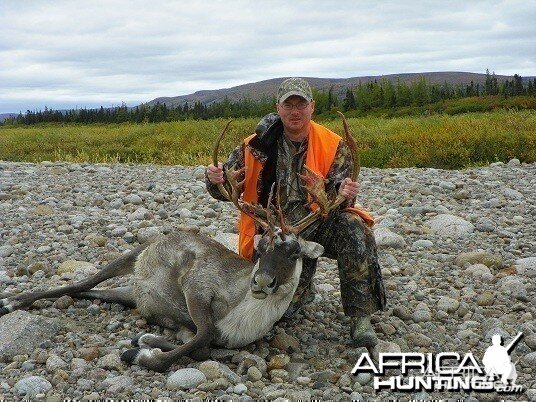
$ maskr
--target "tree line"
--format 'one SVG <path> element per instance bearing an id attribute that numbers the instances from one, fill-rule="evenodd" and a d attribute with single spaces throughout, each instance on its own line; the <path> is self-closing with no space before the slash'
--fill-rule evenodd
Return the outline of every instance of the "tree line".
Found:
<path id="1" fill-rule="evenodd" d="M 326 91 L 313 90 L 313 96 L 316 102 L 315 109 L 317 114 L 329 112 L 336 108 L 346 111 L 356 110 L 363 113 L 380 108 L 395 108 L 409 106 L 422 106 L 435 103 L 442 100 L 480 96 L 493 95 L 505 98 L 524 95 L 536 96 L 536 78 L 524 85 L 521 75 L 515 74 L 512 79 L 499 82 L 494 74 L 487 70 L 484 84 L 471 82 L 467 84 L 453 85 L 446 82 L 442 84 L 429 83 L 424 78 L 408 83 L 398 81 L 394 83 L 384 79 L 364 83 L 360 81 L 354 88 L 347 88 L 343 97 L 336 93 L 333 87 Z M 46 107 L 44 111 L 30 111 L 5 120 L 3 124 L 14 125 L 29 125 L 48 122 L 67 123 L 149 123 L 192 119 L 201 120 L 216 118 L 260 117 L 275 110 L 276 97 L 254 100 L 247 98 L 234 102 L 226 98 L 220 102 L 205 104 L 201 102 L 172 106 L 163 103 L 145 104 L 134 107 L 128 107 L 123 103 L 120 107 L 91 109 L 73 109 L 66 111 L 51 110 Z"/>

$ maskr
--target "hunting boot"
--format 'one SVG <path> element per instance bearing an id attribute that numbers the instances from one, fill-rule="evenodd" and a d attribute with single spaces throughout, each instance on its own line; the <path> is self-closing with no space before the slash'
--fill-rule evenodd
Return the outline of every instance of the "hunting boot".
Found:
<path id="1" fill-rule="evenodd" d="M 350 326 L 351 338 L 356 346 L 363 347 L 372 348 L 378 343 L 378 339 L 370 321 L 370 316 L 366 316 L 362 317 L 352 317 L 350 322 Z"/>

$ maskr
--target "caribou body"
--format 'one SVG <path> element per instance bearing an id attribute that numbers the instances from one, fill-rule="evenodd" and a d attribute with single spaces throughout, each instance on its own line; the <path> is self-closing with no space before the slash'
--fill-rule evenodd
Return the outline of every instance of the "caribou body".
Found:
<path id="1" fill-rule="evenodd" d="M 180 357 L 207 347 L 211 344 L 232 348 L 243 346 L 260 338 L 268 332 L 289 306 L 300 276 L 302 257 L 316 258 L 322 254 L 323 248 L 318 244 L 305 241 L 290 234 L 275 233 L 273 239 L 260 236 L 257 240 L 257 247 L 260 257 L 256 264 L 249 262 L 211 238 L 189 231 L 180 231 L 161 237 L 148 245 L 140 246 L 107 265 L 92 277 L 78 283 L 46 291 L 27 293 L 3 298 L 0 302 L 0 315 L 19 309 L 29 307 L 36 300 L 54 298 L 67 295 L 77 298 L 93 298 L 137 308 L 142 316 L 159 325 L 176 331 L 185 344 L 177 346 L 160 337 L 149 334 L 138 336 L 132 341 L 136 347 L 122 354 L 123 361 L 138 364 L 157 371 L 165 371 Z M 131 274 L 131 286 L 113 289 L 91 289 L 105 279 Z"/>

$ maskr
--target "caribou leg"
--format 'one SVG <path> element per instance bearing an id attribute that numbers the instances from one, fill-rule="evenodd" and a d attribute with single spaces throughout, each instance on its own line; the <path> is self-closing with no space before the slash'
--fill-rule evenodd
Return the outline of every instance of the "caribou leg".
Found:
<path id="1" fill-rule="evenodd" d="M 189 314 L 196 327 L 196 332 L 192 339 L 184 344 L 168 350 L 173 345 L 166 341 L 162 342 L 160 338 L 153 335 L 147 338 L 141 337 L 142 343 L 146 342 L 160 346 L 149 349 L 140 347 L 128 350 L 121 355 L 121 360 L 126 363 L 139 365 L 158 372 L 164 372 L 175 363 L 180 357 L 194 353 L 199 350 L 207 348 L 214 337 L 215 329 L 214 321 L 211 312 L 211 295 L 203 295 L 198 289 L 190 288 L 185 294 Z"/>
<path id="2" fill-rule="evenodd" d="M 36 300 L 58 298 L 64 295 L 75 297 L 83 292 L 91 289 L 98 284 L 108 279 L 129 274 L 133 272 L 135 262 L 138 256 L 148 245 L 142 245 L 113 261 L 108 264 L 97 273 L 86 279 L 73 284 L 45 291 L 27 292 L 4 298 L 0 300 L 0 316 L 1 316 L 16 310 L 30 307 Z"/>
<path id="3" fill-rule="evenodd" d="M 83 299 L 89 299 L 91 300 L 98 299 L 104 302 L 120 304 L 127 307 L 134 308 L 136 307 L 136 302 L 132 294 L 132 290 L 130 286 L 121 287 L 112 289 L 95 289 L 87 291 L 82 292 L 73 296 L 73 297 Z"/>

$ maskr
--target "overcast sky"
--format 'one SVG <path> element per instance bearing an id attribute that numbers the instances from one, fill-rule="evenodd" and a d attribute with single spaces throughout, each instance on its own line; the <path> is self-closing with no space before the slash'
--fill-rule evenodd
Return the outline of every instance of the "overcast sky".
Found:
<path id="1" fill-rule="evenodd" d="M 283 76 L 308 76 L 339 78 L 408 72 L 461 71 L 484 73 L 487 67 L 498 74 L 536 75 L 536 0 L 508 1 L 253 1 L 114 1 L 50 1 L 0 0 L 0 113 L 47 107 L 58 108 L 109 106 L 125 102 L 131 106 L 162 96 L 177 96 L 203 89 L 216 89 Z"/>

